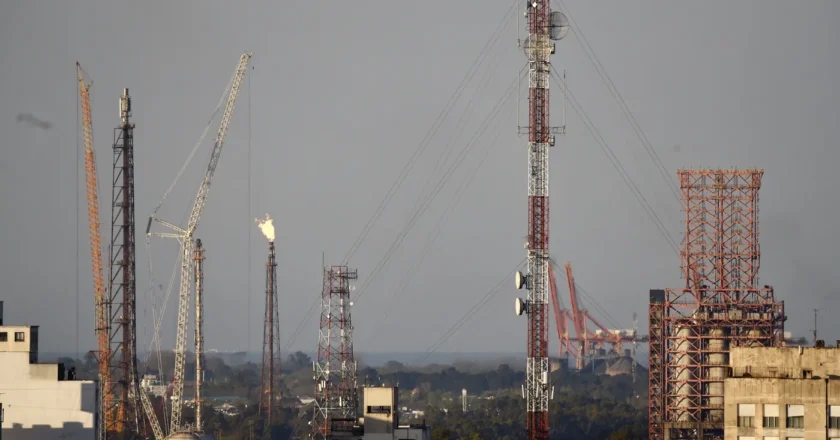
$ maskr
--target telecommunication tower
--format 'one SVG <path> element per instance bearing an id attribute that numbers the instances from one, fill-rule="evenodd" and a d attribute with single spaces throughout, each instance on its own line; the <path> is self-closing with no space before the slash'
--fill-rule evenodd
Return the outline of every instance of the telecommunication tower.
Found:
<path id="1" fill-rule="evenodd" d="M 550 0 L 534 0 L 528 2 L 526 11 L 528 36 L 524 42 L 524 51 L 528 58 L 529 78 L 528 170 L 528 232 L 525 246 L 527 253 L 527 274 L 516 273 L 516 289 L 526 288 L 529 294 L 524 302 L 517 297 L 516 304 L 516 315 L 526 314 L 528 318 L 526 376 L 523 392 L 527 407 L 526 424 L 526 439 L 531 440 L 547 440 L 549 436 L 548 405 L 550 396 L 548 347 L 549 237 L 549 147 L 554 145 L 554 133 L 563 131 L 552 129 L 549 123 L 549 83 L 551 67 L 550 57 L 555 51 L 555 40 L 561 40 L 568 32 L 568 20 L 562 13 L 550 11 Z"/>
<path id="2" fill-rule="evenodd" d="M 327 439 L 352 433 L 353 428 L 356 423 L 358 400 L 356 365 L 353 348 L 351 310 L 350 292 L 354 289 L 349 282 L 358 278 L 358 272 L 342 265 L 324 268 L 323 286 L 321 304 L 320 325 L 317 361 L 314 365 L 316 388 L 316 400 L 312 423 L 314 439 Z"/>
<path id="3" fill-rule="evenodd" d="M 110 265 L 109 272 L 109 287 L 106 305 L 109 322 L 109 353 L 111 357 L 109 364 L 111 382 L 108 386 L 117 410 L 117 433 L 139 432 L 142 422 L 142 408 L 139 401 L 139 384 L 137 380 L 136 339 L 135 217 L 133 131 L 135 126 L 130 120 L 131 112 L 131 101 L 129 90 L 125 88 L 119 100 L 120 126 L 114 130 L 111 232 L 109 252 Z"/>
<path id="4" fill-rule="evenodd" d="M 280 352 L 278 294 L 276 280 L 276 267 L 277 267 L 274 242 L 270 240 L 268 261 L 266 265 L 266 287 L 264 333 L 262 356 L 261 382 L 259 408 L 259 414 L 265 417 L 265 426 L 268 430 L 275 421 L 279 407 L 278 400 L 279 394 L 280 360 Z"/>

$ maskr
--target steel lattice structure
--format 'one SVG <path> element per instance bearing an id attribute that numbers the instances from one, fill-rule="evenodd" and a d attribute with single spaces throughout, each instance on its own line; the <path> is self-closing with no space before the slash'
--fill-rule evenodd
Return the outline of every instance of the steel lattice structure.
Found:
<path id="1" fill-rule="evenodd" d="M 131 100 L 128 89 L 124 89 L 119 102 L 121 125 L 114 130 L 111 220 L 111 237 L 109 251 L 109 288 L 105 306 L 108 315 L 109 343 L 109 376 L 108 391 L 112 398 L 111 402 L 117 410 L 116 431 L 120 435 L 139 432 L 143 426 L 141 405 L 139 401 L 139 384 L 137 380 L 136 343 L 136 325 L 135 218 L 133 132 L 135 125 L 130 121 L 131 111 Z"/>
<path id="2" fill-rule="evenodd" d="M 193 244 L 194 234 L 206 205 L 212 180 L 219 162 L 241 84 L 252 54 L 242 54 L 229 84 L 229 94 L 221 120 L 208 166 L 192 207 L 186 227 L 182 228 L 176 225 L 156 217 L 154 212 L 150 217 L 147 226 L 147 234 L 176 239 L 180 242 L 180 260 L 181 271 L 178 300 L 178 320 L 174 353 L 175 357 L 171 399 L 173 403 L 170 420 L 169 435 L 189 430 L 182 422 L 183 395 L 186 360 L 186 351 L 189 305 L 192 288 Z M 153 223 L 161 224 L 173 232 L 151 232 Z M 154 414 L 149 414 L 150 420 Z"/>
<path id="3" fill-rule="evenodd" d="M 261 382 L 259 408 L 259 414 L 265 418 L 265 425 L 268 430 L 275 421 L 279 408 L 279 392 L 280 364 L 281 360 L 280 353 L 279 318 L 278 297 L 276 277 L 276 260 L 274 243 L 269 241 L 269 255 L 266 267 L 266 287 L 264 332 L 262 356 Z"/>
<path id="4" fill-rule="evenodd" d="M 651 353 L 650 374 L 650 435 L 652 439 L 723 439 L 723 383 L 726 376 L 729 348 L 736 346 L 778 346 L 783 344 L 784 304 L 776 301 L 772 287 L 758 285 L 760 254 L 758 239 L 758 195 L 764 170 L 678 170 L 686 224 L 685 240 L 680 253 L 682 275 L 685 279 L 685 288 L 651 291 L 650 322 Z"/>
<path id="5" fill-rule="evenodd" d="M 548 347 L 549 258 L 549 147 L 554 145 L 553 131 L 549 123 L 549 83 L 551 67 L 550 57 L 554 52 L 554 40 L 562 39 L 568 28 L 568 22 L 560 12 L 551 12 L 549 0 L 528 1 L 526 13 L 528 36 L 524 43 L 524 49 L 528 59 L 529 77 L 528 124 L 528 200 L 527 273 L 524 277 L 519 274 L 518 288 L 527 287 L 529 296 L 521 307 L 518 299 L 517 313 L 526 312 L 528 317 L 526 375 L 526 382 L 523 392 L 526 402 L 526 434 L 528 440 L 549 439 L 548 406 L 550 395 Z"/>
<path id="6" fill-rule="evenodd" d="M 318 360 L 314 365 L 316 385 L 316 400 L 312 424 L 313 428 L 313 438 L 324 439 L 350 433 L 357 422 L 357 414 L 358 398 L 356 366 L 353 349 L 350 291 L 350 281 L 358 279 L 358 272 L 342 265 L 324 268 L 323 288 L 322 292 L 318 352 Z"/>
<path id="7" fill-rule="evenodd" d="M 195 298 L 195 366 L 196 370 L 195 387 L 195 428 L 196 432 L 203 432 L 203 405 L 204 401 L 202 393 L 202 386 L 204 379 L 204 370 L 205 360 L 204 349 L 203 326 L 204 272 L 203 265 L 205 258 L 205 251 L 200 239 L 195 239 L 194 262 Z"/>

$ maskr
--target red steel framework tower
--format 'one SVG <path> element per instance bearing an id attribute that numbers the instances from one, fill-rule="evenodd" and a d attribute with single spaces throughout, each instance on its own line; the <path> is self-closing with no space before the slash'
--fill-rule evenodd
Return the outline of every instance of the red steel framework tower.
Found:
<path id="1" fill-rule="evenodd" d="M 109 288 L 105 306 L 108 322 L 110 382 L 107 389 L 117 410 L 117 434 L 123 439 L 143 428 L 142 411 L 139 399 L 139 384 L 137 380 L 136 347 L 136 329 L 135 226 L 133 132 L 135 125 L 130 121 L 131 111 L 131 98 L 126 87 L 119 101 L 121 125 L 115 129 L 113 149 L 113 168 L 111 224 Z"/>
<path id="2" fill-rule="evenodd" d="M 318 359 L 314 366 L 316 386 L 316 399 L 312 425 L 314 439 L 327 439 L 351 434 L 357 421 L 358 396 L 356 366 L 353 349 L 353 329 L 351 317 L 350 281 L 358 279 L 358 272 L 342 265 L 324 268 L 323 288 L 322 292 L 318 352 Z"/>
<path id="3" fill-rule="evenodd" d="M 650 315 L 649 424 L 650 439 L 723 439 L 723 384 L 727 375 L 730 347 L 777 346 L 783 345 L 784 303 L 776 301 L 772 286 L 759 286 L 758 271 L 760 264 L 758 195 L 764 170 L 753 169 L 741 170 L 678 170 L 686 226 L 685 239 L 680 254 L 682 276 L 685 280 L 685 288 L 651 291 Z"/>
<path id="4" fill-rule="evenodd" d="M 527 276 L 517 272 L 517 288 L 527 287 L 528 296 L 525 302 L 517 299 L 516 314 L 526 313 L 528 317 L 527 341 L 526 382 L 523 391 L 527 406 L 526 429 L 527 440 L 543 440 L 549 438 L 548 405 L 550 395 L 548 350 L 549 250 L 549 147 L 554 145 L 553 130 L 549 123 L 549 83 L 551 68 L 550 57 L 554 52 L 554 40 L 560 40 L 568 30 L 568 21 L 561 12 L 550 12 L 550 0 L 534 0 L 527 3 L 526 14 L 529 34 L 524 43 L 524 49 L 528 58 L 529 76 L 528 177 L 528 193 Z"/>
<path id="5" fill-rule="evenodd" d="M 278 415 L 279 405 L 280 351 L 279 322 L 278 294 L 276 280 L 276 271 L 277 267 L 274 242 L 270 240 L 268 261 L 266 265 L 266 294 L 263 347 L 262 354 L 262 363 L 259 414 L 264 417 L 266 429 L 270 429 L 271 425 L 275 422 Z"/>

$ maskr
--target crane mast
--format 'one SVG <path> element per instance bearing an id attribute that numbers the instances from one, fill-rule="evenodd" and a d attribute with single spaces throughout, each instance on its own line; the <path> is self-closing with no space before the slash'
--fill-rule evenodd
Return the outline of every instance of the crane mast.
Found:
<path id="1" fill-rule="evenodd" d="M 104 439 L 107 431 L 113 428 L 116 421 L 116 409 L 113 404 L 113 397 L 109 386 L 111 382 L 109 366 L 111 356 L 109 342 L 109 314 L 106 308 L 105 295 L 106 291 L 103 274 L 102 252 L 100 239 L 101 235 L 99 216 L 98 187 L 95 154 L 94 150 L 90 98 L 89 90 L 93 84 L 86 81 L 84 72 L 79 62 L 76 62 L 82 118 L 86 183 L 86 193 L 88 212 L 88 220 L 93 280 L 97 344 L 98 376 L 99 381 L 100 411 L 99 425 L 97 431 L 100 439 Z"/>
<path id="2" fill-rule="evenodd" d="M 181 430 L 182 403 L 185 371 L 187 333 L 191 284 L 191 272 L 193 260 L 193 235 L 206 205 L 206 200 L 210 187 L 222 150 L 242 80 L 252 53 L 246 53 L 241 56 L 231 83 L 230 92 L 215 141 L 209 164 L 198 192 L 189 217 L 188 226 L 184 229 L 151 216 L 149 223 L 149 229 L 152 221 L 159 223 L 176 232 L 172 233 L 155 234 L 160 236 L 177 238 L 180 242 L 181 273 L 179 291 L 178 320 L 175 351 L 175 368 L 173 377 L 171 423 L 169 431 L 170 435 Z"/>
<path id="3" fill-rule="evenodd" d="M 195 427 L 196 431 L 201 432 L 203 423 L 202 416 L 203 403 L 202 390 L 202 385 L 204 378 L 204 366 L 203 319 L 203 273 L 204 249 L 200 239 L 195 239 L 195 246 L 194 262 L 195 290 L 195 361 L 196 365 L 195 394 Z"/>

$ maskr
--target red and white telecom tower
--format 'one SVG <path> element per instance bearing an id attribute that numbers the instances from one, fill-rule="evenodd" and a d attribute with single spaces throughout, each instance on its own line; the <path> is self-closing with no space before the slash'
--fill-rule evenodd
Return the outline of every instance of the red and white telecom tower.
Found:
<path id="1" fill-rule="evenodd" d="M 527 404 L 526 434 L 528 440 L 545 440 L 549 439 L 548 405 L 551 389 L 549 382 L 548 338 L 549 246 L 549 147 L 554 145 L 554 134 L 563 130 L 553 130 L 549 123 L 549 83 L 551 67 L 550 57 L 554 52 L 554 40 L 562 39 L 568 31 L 568 21 L 562 13 L 550 11 L 550 0 L 533 0 L 528 2 L 526 11 L 528 36 L 524 43 L 524 48 L 529 64 L 529 124 L 527 128 L 528 138 L 528 230 L 526 246 L 528 267 L 526 275 L 516 272 L 516 288 L 528 288 L 528 296 L 524 302 L 517 297 L 516 312 L 519 316 L 524 312 L 528 315 L 526 381 L 523 391 Z"/>
<path id="2" fill-rule="evenodd" d="M 354 289 L 349 282 L 358 279 L 358 272 L 342 265 L 325 267 L 321 302 L 320 325 L 318 347 L 318 359 L 313 365 L 316 384 L 316 399 L 312 423 L 312 438 L 320 440 L 352 436 L 357 419 L 358 398 L 357 389 L 357 366 L 354 358 L 352 326 L 350 292 Z"/>

